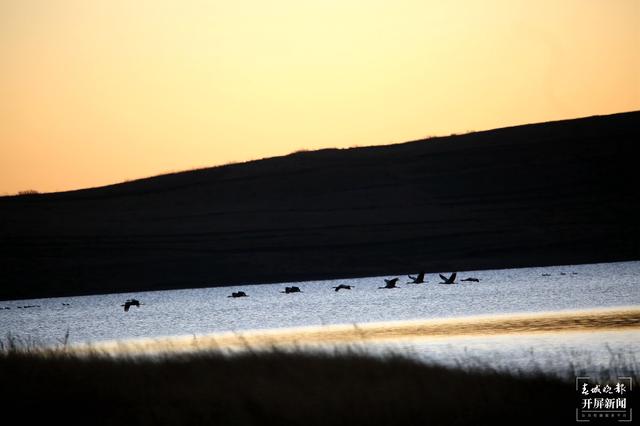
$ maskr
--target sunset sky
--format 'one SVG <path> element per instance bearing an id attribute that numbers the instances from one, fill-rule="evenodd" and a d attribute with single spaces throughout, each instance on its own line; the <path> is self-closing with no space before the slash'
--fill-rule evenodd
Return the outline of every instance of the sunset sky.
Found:
<path id="1" fill-rule="evenodd" d="M 297 150 L 396 143 L 429 136 L 640 109 L 640 0 L 384 0 L 0 0 L 0 195 L 31 189 L 46 192 L 97 186 L 169 172 L 286 154 Z"/>

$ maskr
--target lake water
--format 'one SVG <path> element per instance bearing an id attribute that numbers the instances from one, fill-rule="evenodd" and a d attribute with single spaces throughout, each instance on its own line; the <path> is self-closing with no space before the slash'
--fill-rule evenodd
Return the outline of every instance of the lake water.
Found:
<path id="1" fill-rule="evenodd" d="M 70 343 L 97 343 L 105 341 L 192 335 L 196 336 L 221 332 L 341 324 L 365 324 L 375 322 L 452 318 L 485 315 L 536 312 L 550 312 L 622 306 L 640 306 L 640 261 L 627 262 L 459 272 L 456 285 L 441 285 L 437 274 L 427 274 L 425 284 L 405 284 L 409 278 L 399 276 L 398 289 L 379 289 L 390 276 L 340 280 L 194 289 L 8 301 L 0 302 L 0 329 L 2 333 L 47 345 L 59 343 L 68 332 Z M 468 356 L 470 349 L 477 356 L 488 358 L 505 349 L 505 359 L 516 359 L 515 352 L 519 351 L 530 360 L 530 350 L 547 351 L 553 359 L 562 351 L 569 353 L 581 350 L 591 357 L 586 363 L 605 363 L 611 349 L 640 353 L 640 332 L 628 329 L 622 332 L 607 331 L 558 335 L 467 337 L 451 336 L 450 341 L 389 343 L 384 346 L 408 353 L 428 354 L 431 358 L 442 360 Z M 137 298 L 143 305 L 124 312 L 121 304 L 128 298 Z M 288 294 L 280 293 L 288 285 L 298 285 L 303 292 Z M 228 298 L 232 291 L 244 290 L 250 297 Z M 354 285 L 352 290 L 334 291 L 332 287 L 340 284 Z M 461 282 L 465 277 L 477 277 L 479 282 Z"/>

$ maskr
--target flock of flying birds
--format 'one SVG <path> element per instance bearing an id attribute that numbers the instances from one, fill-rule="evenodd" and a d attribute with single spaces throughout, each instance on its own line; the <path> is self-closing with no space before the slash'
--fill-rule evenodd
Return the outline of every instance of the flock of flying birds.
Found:
<path id="1" fill-rule="evenodd" d="M 380 289 L 386 289 L 399 288 L 397 284 L 400 278 L 396 277 L 391 279 L 384 279 L 385 283 L 384 287 L 377 287 Z M 418 284 L 425 283 L 425 272 L 421 272 L 416 276 L 408 276 L 412 281 L 407 282 L 407 284 Z M 442 281 L 440 284 L 454 284 L 458 273 L 454 272 L 449 277 L 439 274 Z M 300 288 L 296 286 L 290 286 L 292 287 L 287 287 L 280 293 L 293 293 L 302 292 Z M 340 290 L 350 290 L 355 286 L 343 284 L 332 287 L 337 293 Z M 242 297 L 249 297 L 244 291 L 239 291 L 233 293 L 227 297 L 233 298 Z M 481 281 L 477 278 L 470 277 L 460 280 L 462 281 L 477 282 Z"/>
<path id="2" fill-rule="evenodd" d="M 396 277 L 391 279 L 384 279 L 385 283 L 384 287 L 377 287 L 380 289 L 388 289 L 399 288 L 397 284 L 400 278 Z M 412 281 L 407 282 L 407 284 L 418 284 L 425 283 L 425 272 L 421 272 L 416 276 L 407 275 Z M 136 299 L 128 299 L 120 306 L 124 307 L 124 311 L 127 313 L 132 305 L 138 307 L 144 305 Z M 458 274 L 455 272 L 448 277 L 439 273 L 439 277 L 443 280 L 440 284 L 454 284 Z M 280 293 L 299 293 L 303 291 L 297 286 L 284 287 L 286 288 Z M 343 284 L 332 287 L 337 293 L 340 290 L 350 290 L 355 286 Z M 248 297 L 245 291 L 237 291 L 228 296 L 229 298 Z M 475 282 L 479 282 L 479 278 L 469 277 L 459 281 Z M 19 306 L 17 307 L 25 309 L 29 308 L 40 307 L 40 305 L 26 305 L 24 306 Z M 551 274 L 543 273 L 542 276 L 546 277 L 551 276 Z M 0 307 L 0 309 L 12 309 L 9 307 Z M 69 303 L 62 303 L 63 306 L 69 306 Z M 571 272 L 571 275 L 577 275 L 577 272 Z M 560 275 L 568 275 L 564 272 L 561 272 Z"/>
<path id="3" fill-rule="evenodd" d="M 407 284 L 418 284 L 427 283 L 424 279 L 424 272 L 421 272 L 414 277 L 410 275 Z M 442 280 L 441 284 L 455 284 L 458 273 L 454 272 L 449 276 L 438 274 Z M 397 278 L 385 279 L 385 286 L 377 288 L 398 288 L 398 280 L 401 278 L 395 277 Z M 123 304 L 125 312 L 129 312 L 129 307 L 142 305 L 135 299 L 129 299 Z M 301 287 L 294 286 L 286 287 L 279 293 L 302 293 Z M 346 290 L 351 290 L 354 286 L 345 284 L 342 284 L 332 287 L 335 291 Z M 226 297 L 249 297 L 249 295 L 243 291 L 235 291 Z M 479 278 L 469 277 L 459 281 L 480 282 Z M 543 277 L 551 276 L 551 274 L 542 274 Z M 571 275 L 577 275 L 577 272 L 572 272 Z M 565 275 L 567 274 L 561 271 L 560 275 Z"/>
<path id="4" fill-rule="evenodd" d="M 400 278 L 396 277 L 391 279 L 384 279 L 385 283 L 384 287 L 378 287 L 378 289 L 388 289 L 399 288 L 397 284 Z M 407 284 L 418 284 L 425 283 L 425 272 L 421 272 L 416 276 L 407 275 L 412 281 L 407 282 Z M 441 284 L 454 284 L 458 273 L 454 272 L 448 277 L 440 273 L 439 276 L 442 280 Z M 126 301 L 123 305 L 125 312 L 129 311 L 130 306 L 141 306 L 140 302 L 135 299 L 131 299 Z M 303 291 L 298 286 L 288 286 L 280 293 L 299 293 Z M 355 286 L 343 284 L 332 287 L 337 293 L 340 290 L 350 290 Z M 232 298 L 248 297 L 245 291 L 237 291 L 226 297 Z M 470 277 L 459 280 L 461 281 L 472 282 L 479 282 L 480 280 L 474 277 Z M 550 274 L 545 273 L 541 276 L 550 276 Z M 565 275 L 567 274 L 561 271 L 560 275 Z M 572 272 L 572 275 L 577 275 L 577 272 Z"/>
<path id="5" fill-rule="evenodd" d="M 400 278 L 396 277 L 391 279 L 384 279 L 385 283 L 384 287 L 378 287 L 378 289 L 388 289 L 399 288 L 397 284 Z M 421 272 L 416 276 L 407 275 L 412 281 L 407 282 L 407 284 L 418 284 L 425 283 L 425 272 Z M 128 299 L 121 305 L 124 309 L 127 313 L 132 305 L 138 307 L 144 305 L 136 299 Z M 454 272 L 448 277 L 440 273 L 439 276 L 442 280 L 441 284 L 454 284 L 458 273 Z M 298 293 L 303 292 L 298 286 L 288 286 L 280 293 Z M 340 290 L 351 290 L 355 286 L 343 284 L 332 287 L 337 293 Z M 236 291 L 227 297 L 231 298 L 248 297 L 245 291 Z M 469 277 L 459 281 L 474 282 L 479 282 L 479 278 Z M 27 305 L 23 306 L 18 306 L 18 308 L 27 308 L 40 307 L 40 305 Z M 542 276 L 546 277 L 551 276 L 551 274 L 543 273 Z M 0 307 L 0 309 L 10 309 L 10 307 Z M 62 303 L 63 306 L 69 306 L 69 303 Z M 571 275 L 577 275 L 577 272 L 571 272 Z M 561 271 L 560 275 L 568 275 Z"/>
<path id="6" fill-rule="evenodd" d="M 399 288 L 397 284 L 400 278 L 396 277 L 391 279 L 384 279 L 385 283 L 384 287 L 377 287 L 380 289 L 388 289 Z M 407 284 L 418 284 L 425 283 L 425 272 L 421 272 L 416 276 L 408 276 L 412 281 L 407 282 Z M 458 273 L 454 272 L 449 277 L 439 274 L 442 281 L 440 284 L 454 284 Z M 138 307 L 142 304 L 137 299 L 129 299 L 122 305 L 127 313 L 132 305 Z M 298 286 L 287 286 L 281 293 L 289 294 L 290 293 L 301 293 L 302 291 Z M 351 290 L 355 286 L 343 284 L 332 287 L 337 293 L 340 290 Z M 248 297 L 245 291 L 237 291 L 226 297 L 232 298 Z M 470 277 L 460 280 L 462 281 L 477 282 L 481 281 L 477 278 Z"/>

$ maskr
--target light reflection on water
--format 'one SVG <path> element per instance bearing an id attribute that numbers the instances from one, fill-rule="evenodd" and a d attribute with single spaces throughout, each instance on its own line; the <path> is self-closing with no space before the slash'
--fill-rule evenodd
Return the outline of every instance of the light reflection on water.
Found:
<path id="1" fill-rule="evenodd" d="M 470 336 L 425 342 L 396 342 L 380 345 L 372 349 L 382 354 L 389 352 L 405 354 L 430 362 L 453 366 L 461 366 L 466 368 L 485 367 L 501 370 L 536 370 L 556 373 L 560 375 L 574 374 L 598 377 L 604 374 L 611 377 L 631 375 L 637 377 L 639 366 L 637 356 L 640 352 L 640 330 L 625 330 L 619 331 L 607 330 L 587 332 L 567 332 L 513 335 Z"/>
<path id="2" fill-rule="evenodd" d="M 614 330 L 632 332 L 640 329 L 640 307 L 625 307 L 590 309 L 585 310 L 514 314 L 501 314 L 420 320 L 367 323 L 250 330 L 216 333 L 202 335 L 180 336 L 124 340 L 116 341 L 120 350 L 133 349 L 159 350 L 165 347 L 178 350 L 182 347 L 206 349 L 213 348 L 228 348 L 255 349 L 296 345 L 301 342 L 305 344 L 330 345 L 408 340 L 415 342 L 422 340 L 433 341 L 439 339 L 465 338 L 477 336 L 486 337 L 506 335 L 557 334 L 559 333 Z M 92 347 L 113 347 L 113 341 L 100 346 L 93 343 Z"/>
<path id="3" fill-rule="evenodd" d="M 284 294 L 279 292 L 291 283 L 88 296 L 0 302 L 0 313 L 0 331 L 45 344 L 56 344 L 68 330 L 71 343 L 169 336 L 200 335 L 219 332 L 306 326 L 463 317 L 467 316 L 583 309 L 622 306 L 640 306 L 640 261 L 602 264 L 459 272 L 457 278 L 478 277 L 479 283 L 460 282 L 456 285 L 439 285 L 436 274 L 427 274 L 427 284 L 415 285 L 404 284 L 408 279 L 400 276 L 399 289 L 384 290 L 378 289 L 385 277 L 296 283 L 304 292 L 297 294 Z M 133 296 L 145 304 L 126 313 L 120 305 Z M 591 334 L 591 341 L 601 346 L 608 342 L 599 339 L 610 335 Z M 248 298 L 228 298 L 232 291 L 247 291 Z M 333 291 L 332 286 L 347 284 L 354 286 L 353 290 Z M 40 305 L 34 308 L 17 309 L 25 305 Z M 561 344 L 565 338 L 556 338 L 556 343 Z"/>
<path id="4" fill-rule="evenodd" d="M 218 333 L 206 335 L 104 342 L 98 344 L 73 346 L 80 353 L 108 353 L 114 355 L 185 353 L 206 350 L 221 351 L 225 353 L 268 350 L 309 350 L 325 352 L 365 352 L 375 355 L 399 354 L 441 364 L 469 368 L 476 367 L 498 369 L 541 370 L 565 376 L 575 374 L 601 376 L 604 370 L 609 377 L 616 372 L 622 375 L 637 374 L 638 364 L 635 354 L 640 352 L 640 307 L 617 308 L 510 315 L 498 315 L 429 320 L 323 326 L 265 330 L 251 330 L 234 333 Z"/>

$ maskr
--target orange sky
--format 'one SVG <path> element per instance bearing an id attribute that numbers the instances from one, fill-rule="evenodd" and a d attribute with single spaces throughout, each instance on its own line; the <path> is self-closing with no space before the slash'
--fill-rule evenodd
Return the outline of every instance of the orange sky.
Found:
<path id="1" fill-rule="evenodd" d="M 46 192 L 103 185 L 167 172 L 286 154 L 301 149 L 386 144 L 450 133 L 640 109 L 640 0 L 474 0 L 445 2 L 437 0 L 225 0 L 0 0 L 0 195 L 30 189 Z"/>

